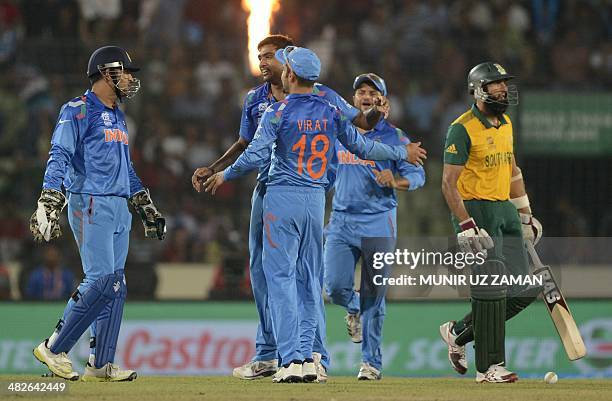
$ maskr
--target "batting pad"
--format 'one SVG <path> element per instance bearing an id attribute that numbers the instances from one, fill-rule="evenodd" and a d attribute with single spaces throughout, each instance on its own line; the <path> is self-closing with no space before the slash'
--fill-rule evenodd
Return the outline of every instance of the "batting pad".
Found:
<path id="1" fill-rule="evenodd" d="M 84 292 L 66 316 L 64 325 L 59 333 L 57 338 L 49 350 L 54 353 L 69 352 L 84 332 L 98 316 L 105 306 L 120 296 L 124 286 L 123 275 L 116 274 L 102 276 L 91 285 L 88 290 Z"/>
<path id="2" fill-rule="evenodd" d="M 122 319 L 123 309 L 127 293 L 127 289 L 124 278 L 124 269 L 116 270 L 115 274 L 120 276 L 122 283 L 120 291 L 118 291 L 118 296 L 104 307 L 96 320 L 95 355 L 95 367 L 99 369 L 109 362 L 113 364 Z"/>

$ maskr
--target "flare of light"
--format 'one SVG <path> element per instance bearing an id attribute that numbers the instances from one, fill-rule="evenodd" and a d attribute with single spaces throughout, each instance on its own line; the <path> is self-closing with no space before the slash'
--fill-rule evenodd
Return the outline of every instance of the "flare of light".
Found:
<path id="1" fill-rule="evenodd" d="M 270 26 L 273 14 L 280 9 L 280 0 L 242 0 L 242 6 L 245 11 L 249 13 L 247 18 L 248 36 L 248 57 L 250 69 L 253 75 L 260 75 L 259 66 L 258 53 L 257 44 L 264 38 L 270 34 Z"/>

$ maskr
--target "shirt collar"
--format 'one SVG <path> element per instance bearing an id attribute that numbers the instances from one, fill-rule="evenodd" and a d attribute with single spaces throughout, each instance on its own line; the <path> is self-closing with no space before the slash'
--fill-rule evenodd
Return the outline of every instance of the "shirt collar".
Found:
<path id="1" fill-rule="evenodd" d="M 293 94 L 289 94 L 284 98 L 287 100 L 291 98 L 297 98 L 304 97 L 315 96 L 314 94 L 310 93 L 303 93 L 297 94 L 299 93 L 295 93 Z"/>
<path id="2" fill-rule="evenodd" d="M 116 108 L 111 108 L 107 106 L 103 103 L 101 101 L 94 92 L 88 89 L 85 93 L 85 95 L 87 98 L 92 100 L 94 104 L 98 107 L 105 108 L 110 110 L 114 110 Z"/>
<path id="3" fill-rule="evenodd" d="M 496 128 L 489 121 L 482 113 L 478 108 L 476 104 L 473 104 L 471 108 L 472 112 L 481 122 L 487 129 L 490 128 Z M 507 123 L 506 119 L 502 114 L 499 118 L 501 124 L 499 125 L 503 125 Z"/>

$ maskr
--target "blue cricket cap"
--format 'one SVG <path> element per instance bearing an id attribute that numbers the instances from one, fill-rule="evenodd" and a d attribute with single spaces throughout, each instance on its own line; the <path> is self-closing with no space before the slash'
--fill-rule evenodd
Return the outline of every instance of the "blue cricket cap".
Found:
<path id="1" fill-rule="evenodd" d="M 386 84 L 383 78 L 382 78 L 376 74 L 372 73 L 367 73 L 359 75 L 355 78 L 353 86 L 354 90 L 358 89 L 361 84 L 366 83 L 371 83 L 383 96 L 387 96 L 387 89 Z"/>
<path id="2" fill-rule="evenodd" d="M 283 49 L 278 49 L 275 54 L 276 59 L 283 64 L 288 64 L 291 69 L 298 77 L 312 81 L 318 79 L 321 69 L 321 63 L 319 58 L 312 50 L 305 48 L 293 46 L 289 46 Z"/>

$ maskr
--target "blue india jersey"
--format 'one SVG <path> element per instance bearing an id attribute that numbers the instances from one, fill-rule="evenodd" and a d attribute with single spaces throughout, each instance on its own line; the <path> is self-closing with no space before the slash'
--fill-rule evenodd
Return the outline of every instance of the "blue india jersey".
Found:
<path id="1" fill-rule="evenodd" d="M 245 174 L 249 171 L 270 162 L 267 186 L 280 185 L 316 187 L 328 187 L 327 170 L 334 154 L 334 144 L 337 139 L 352 152 L 365 159 L 384 160 L 400 160 L 406 158 L 406 150 L 404 146 L 388 146 L 371 140 L 348 128 L 349 120 L 338 108 L 316 94 L 290 94 L 285 100 L 276 103 L 266 109 L 251 143 L 238 159 L 224 171 L 225 180 L 230 180 Z"/>
<path id="2" fill-rule="evenodd" d="M 240 125 L 239 136 L 248 142 L 252 141 L 262 116 L 266 109 L 277 101 L 272 94 L 270 83 L 266 82 L 261 85 L 249 91 L 246 96 L 244 101 Z M 351 121 L 356 117 L 359 111 L 351 105 L 332 89 L 320 83 L 316 83 L 313 87 L 313 94 L 324 99 L 333 105 L 337 107 L 346 118 Z M 258 180 L 264 184 L 267 180 L 270 163 L 267 163 L 259 169 Z"/>
<path id="3" fill-rule="evenodd" d="M 383 187 L 376 182 L 376 177 L 372 170 L 382 171 L 388 169 L 394 174 L 406 178 L 410 183 L 409 190 L 413 190 L 423 186 L 425 179 L 425 172 L 422 166 L 418 166 L 410 163 L 405 160 L 395 161 L 381 161 L 363 160 L 349 151 L 343 144 L 336 140 L 334 164 L 330 166 L 331 180 L 335 179 L 334 185 L 333 210 L 348 213 L 371 214 L 385 212 L 397 206 L 396 192 L 393 188 Z M 364 136 L 374 141 L 390 145 L 405 145 L 411 142 L 401 129 L 395 127 L 383 118 L 372 131 L 364 132 Z M 357 131 L 354 126 L 348 128 Z"/>
<path id="4" fill-rule="evenodd" d="M 42 188 L 61 191 L 62 184 L 68 192 L 96 195 L 109 195 L 128 197 L 143 189 L 142 183 L 136 174 L 130 159 L 129 146 L 129 137 L 124 114 L 117 106 L 110 108 L 104 105 L 93 92 L 88 90 L 83 96 L 75 98 L 62 106 L 51 140 L 51 146 Z"/>

